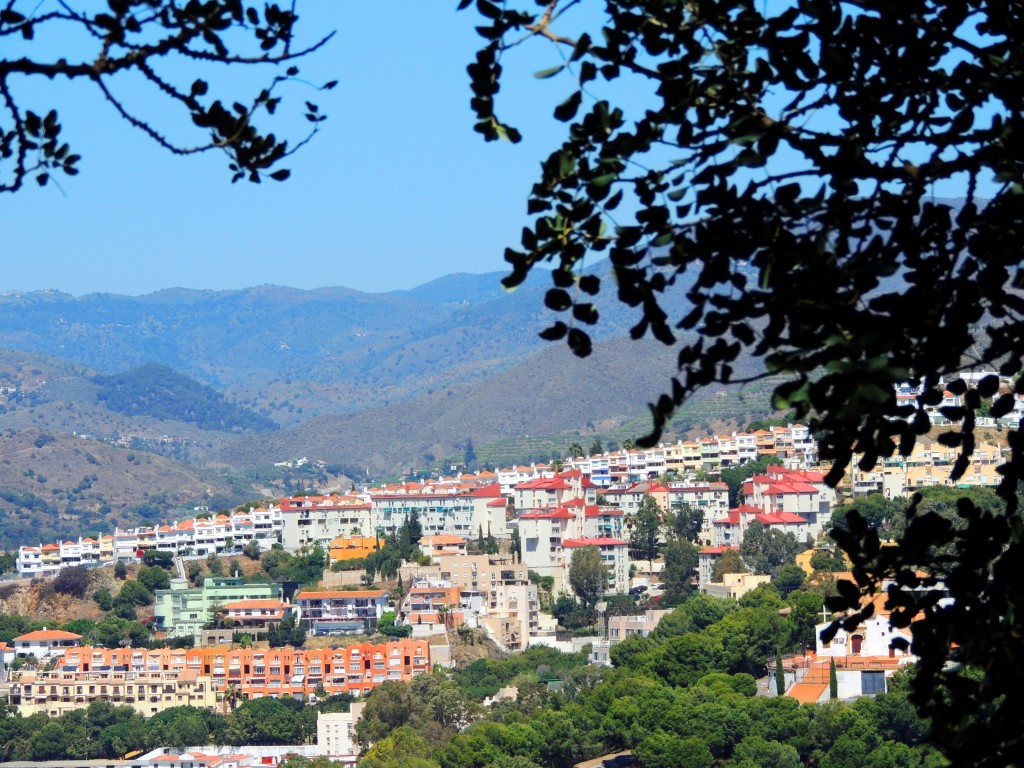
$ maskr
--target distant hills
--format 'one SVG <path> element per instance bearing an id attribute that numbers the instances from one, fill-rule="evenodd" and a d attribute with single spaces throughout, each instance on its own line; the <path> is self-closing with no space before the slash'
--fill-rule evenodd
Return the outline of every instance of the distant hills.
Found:
<path id="1" fill-rule="evenodd" d="M 511 294 L 500 288 L 501 272 L 482 275 L 450 275 L 409 291 L 372 294 L 341 288 L 301 290 L 266 285 L 238 291 L 167 290 L 139 297 L 98 294 L 76 297 L 53 291 L 0 294 L 0 345 L 8 349 L 45 354 L 114 375 L 153 361 L 183 373 L 283 426 L 296 425 L 318 415 L 359 411 L 389 401 L 407 400 L 453 384 L 490 376 L 495 370 L 513 366 L 546 345 L 536 334 L 552 321 L 541 300 L 549 285 L 543 272 Z M 598 302 L 602 314 L 598 338 L 622 336 L 637 321 L 637 314 L 615 300 L 613 289 Z"/>
<path id="2" fill-rule="evenodd" d="M 250 431 L 263 432 L 275 429 L 277 425 L 268 418 L 228 402 L 221 393 L 161 364 L 150 362 L 121 374 L 100 375 L 93 378 L 98 386 L 97 399 L 108 409 L 116 413 L 132 416 L 149 416 L 154 418 L 191 423 L 202 429 L 226 431 Z"/>
<path id="3" fill-rule="evenodd" d="M 348 478 L 388 475 L 460 458 L 470 439 L 482 463 L 549 459 L 577 438 L 603 437 L 607 444 L 643 434 L 649 429 L 646 405 L 667 388 L 675 363 L 675 351 L 652 341 L 633 342 L 623 337 L 637 319 L 606 284 L 594 355 L 579 361 L 563 345 L 543 343 L 536 334 L 554 319 L 542 306 L 548 279 L 541 272 L 511 295 L 500 287 L 500 272 L 486 275 L 450 275 L 409 291 L 372 295 L 338 287 L 309 291 L 266 286 L 236 291 L 167 290 L 141 297 L 95 294 L 78 298 L 52 291 L 0 294 L 0 454 L 0 480 L 12 499 L 0 500 L 0 511 L 9 514 L 7 540 L 115 520 L 126 523 L 159 506 L 194 503 L 229 504 L 332 482 L 347 487 Z M 750 416 L 769 413 L 767 384 L 706 391 L 686 405 L 675 424 L 678 434 L 742 426 Z M 133 453 L 123 472 L 99 471 L 84 455 L 85 450 L 111 468 Z M 754 372 L 742 359 L 735 368 L 738 376 Z M 40 435 L 48 436 L 44 450 L 33 446 Z M 294 462 L 304 456 L 315 461 L 298 468 Z"/>

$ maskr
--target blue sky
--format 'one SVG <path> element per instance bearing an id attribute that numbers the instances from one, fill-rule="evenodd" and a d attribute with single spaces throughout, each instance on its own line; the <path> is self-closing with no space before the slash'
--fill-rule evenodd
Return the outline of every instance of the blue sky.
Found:
<path id="1" fill-rule="evenodd" d="M 60 186 L 30 187 L 0 200 L 5 255 L 0 290 L 56 289 L 74 294 L 109 292 L 136 295 L 171 287 L 227 289 L 270 283 L 305 288 L 340 285 L 370 291 L 408 288 L 448 273 L 503 270 L 503 248 L 515 244 L 526 218 L 525 202 L 543 156 L 560 141 L 559 125 L 549 119 L 551 107 L 572 90 L 567 79 L 535 80 L 528 73 L 559 63 L 556 51 L 543 47 L 528 55 L 536 64 L 519 61 L 503 93 L 510 117 L 526 134 L 521 145 L 486 143 L 473 131 L 466 66 L 479 46 L 475 12 L 455 13 L 453 3 L 375 1 L 370 3 L 316 1 L 299 4 L 301 32 L 310 41 L 322 30 L 337 32 L 327 47 L 300 64 L 303 77 L 315 82 L 340 81 L 336 90 L 319 94 L 299 83 L 288 84 L 282 108 L 298 115 L 303 100 L 315 100 L 329 117 L 319 135 L 289 163 L 293 177 L 284 183 L 231 184 L 226 159 L 218 153 L 175 159 L 124 123 L 87 83 L 25 82 L 19 93 L 23 107 L 40 112 L 56 107 L 72 150 L 83 156 L 78 177 L 60 177 Z M 225 97 L 248 96 L 263 78 L 227 69 L 219 82 L 250 85 L 223 91 Z M 160 118 L 164 100 L 142 93 L 135 99 L 163 125 L 189 126 L 180 116 Z"/>

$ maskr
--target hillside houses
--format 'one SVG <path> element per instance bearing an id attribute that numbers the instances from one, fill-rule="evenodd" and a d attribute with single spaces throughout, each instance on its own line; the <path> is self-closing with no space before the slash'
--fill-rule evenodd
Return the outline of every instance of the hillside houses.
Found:
<path id="1" fill-rule="evenodd" d="M 117 706 L 128 705 L 147 717 L 172 707 L 186 705 L 208 708 L 225 707 L 225 696 L 229 688 L 245 699 L 289 697 L 305 701 L 321 685 L 328 695 L 347 693 L 359 696 L 385 682 L 410 680 L 431 670 L 430 646 L 425 640 L 409 639 L 376 644 L 368 642 L 343 648 L 303 649 L 288 647 L 272 649 L 202 647 L 191 649 L 155 649 L 79 647 L 65 649 L 54 669 L 29 672 L 10 684 L 10 700 L 27 716 L 39 711 L 51 716 L 86 707 L 94 700 L 107 700 Z"/>
<path id="2" fill-rule="evenodd" d="M 574 551 L 586 546 L 597 546 L 608 569 L 608 591 L 625 592 L 628 588 L 628 544 L 620 537 L 622 529 L 622 510 L 596 506 L 596 487 L 580 471 L 570 470 L 550 479 L 541 479 L 521 484 L 514 489 L 523 564 L 540 575 L 553 577 L 556 591 L 568 591 L 568 572 Z"/>

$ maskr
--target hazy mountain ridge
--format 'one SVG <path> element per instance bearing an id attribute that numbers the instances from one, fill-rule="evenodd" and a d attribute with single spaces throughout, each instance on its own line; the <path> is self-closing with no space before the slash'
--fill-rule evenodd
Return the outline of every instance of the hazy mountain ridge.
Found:
<path id="1" fill-rule="evenodd" d="M 119 373 L 149 362 L 160 363 L 224 392 L 228 398 L 286 426 L 294 426 L 315 415 L 361 411 L 385 401 L 409 400 L 438 388 L 480 379 L 517 364 L 547 345 L 536 335 L 556 318 L 543 307 L 543 293 L 550 287 L 548 275 L 541 270 L 514 292 L 506 292 L 499 282 L 504 273 L 449 275 L 409 291 L 369 294 L 343 288 L 304 290 L 268 286 L 226 291 L 170 289 L 139 297 L 99 294 L 76 297 L 54 291 L 0 294 L 0 342 L 4 347 L 56 356 L 108 373 Z M 637 312 L 616 302 L 606 263 L 595 270 L 605 278 L 606 293 L 595 300 L 602 314 L 594 338 L 621 336 L 636 322 Z"/>
<path id="2" fill-rule="evenodd" d="M 620 441 L 647 432 L 647 404 L 669 388 L 676 351 L 652 341 L 633 342 L 623 337 L 636 320 L 636 311 L 620 305 L 605 264 L 596 270 L 604 279 L 594 355 L 581 361 L 562 344 L 547 344 L 536 335 L 557 317 L 542 306 L 549 279 L 543 271 L 511 294 L 500 287 L 501 274 L 448 276 L 408 291 L 370 295 L 343 288 L 304 290 L 266 286 L 230 291 L 165 290 L 139 298 L 99 294 L 77 298 L 54 291 L 0 295 L 0 427 L 6 440 L 28 442 L 30 450 L 5 451 L 6 511 L 12 537 L 52 530 L 57 533 L 115 518 L 123 524 L 137 523 L 144 511 L 177 504 L 234 503 L 319 481 L 272 465 L 305 457 L 324 461 L 334 482 L 342 472 L 376 477 L 462 455 L 468 439 L 492 462 L 504 463 L 561 453 L 574 436 Z M 766 392 L 753 386 L 740 398 L 728 387 L 698 394 L 679 416 L 679 431 L 732 428 L 748 415 L 768 412 Z M 131 380 L 124 373 L 140 366 L 156 372 L 149 384 L 175 383 L 176 394 L 143 389 L 103 400 L 101 383 Z M 124 473 L 95 471 L 82 453 L 83 435 L 94 439 L 100 450 L 135 454 Z M 235 435 L 225 429 L 261 428 L 255 423 L 234 422 L 231 414 L 256 413 L 282 427 L 259 434 Z M 188 392 L 225 411 L 213 420 L 197 419 Z M 49 434 L 44 482 L 39 481 L 41 454 L 31 447 L 40 434 Z M 748 360 L 735 364 L 737 377 L 753 372 Z"/>

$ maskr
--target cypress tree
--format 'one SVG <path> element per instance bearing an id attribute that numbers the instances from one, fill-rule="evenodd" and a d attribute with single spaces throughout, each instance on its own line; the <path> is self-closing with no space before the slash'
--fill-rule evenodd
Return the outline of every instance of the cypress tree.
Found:
<path id="1" fill-rule="evenodd" d="M 830 659 L 829 676 L 829 691 L 830 699 L 834 699 L 838 698 L 838 681 L 834 657 Z"/>
<path id="2" fill-rule="evenodd" d="M 775 670 L 776 690 L 778 696 L 784 696 L 786 689 L 785 676 L 784 672 L 781 652 L 776 648 L 776 666 Z"/>

